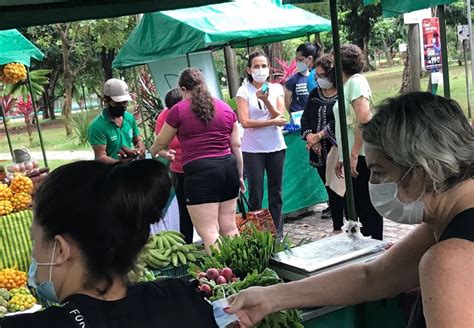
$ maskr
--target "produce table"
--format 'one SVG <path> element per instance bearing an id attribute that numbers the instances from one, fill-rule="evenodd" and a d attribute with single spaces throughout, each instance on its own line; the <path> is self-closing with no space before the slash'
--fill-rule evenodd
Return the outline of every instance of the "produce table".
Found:
<path id="1" fill-rule="evenodd" d="M 284 215 L 310 207 L 323 202 L 327 201 L 327 194 L 324 186 L 318 174 L 317 170 L 309 165 L 309 158 L 305 143 L 301 140 L 299 131 L 295 132 L 289 133 L 284 136 L 287 146 L 284 171 L 283 184 L 283 213 Z M 267 191 L 267 185 L 265 177 L 264 188 L 263 208 L 268 208 Z"/>
<path id="2" fill-rule="evenodd" d="M 335 327 L 354 328 L 377 328 L 381 327 L 388 328 L 399 328 L 406 327 L 406 323 L 399 306 L 399 298 L 384 300 L 351 306 L 337 307 L 326 307 L 315 309 L 305 310 L 303 313 L 303 325 L 307 328 L 331 328 Z"/>
<path id="3" fill-rule="evenodd" d="M 386 242 L 375 240 L 355 234 L 349 235 L 344 233 L 335 236 L 329 237 L 284 251 L 276 254 L 271 261 L 271 268 L 275 270 L 281 278 L 287 281 L 293 281 L 320 274 L 336 268 L 340 268 L 354 263 L 366 263 L 380 256 L 385 252 Z M 393 328 L 406 327 L 406 323 L 399 305 L 399 298 L 349 306 L 325 307 L 303 310 L 303 325 L 308 328 L 340 327 L 349 328 Z"/>

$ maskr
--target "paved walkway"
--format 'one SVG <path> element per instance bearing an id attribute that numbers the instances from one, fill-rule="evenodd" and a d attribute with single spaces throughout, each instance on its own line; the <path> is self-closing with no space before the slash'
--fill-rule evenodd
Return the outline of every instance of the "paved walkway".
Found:
<path id="1" fill-rule="evenodd" d="M 318 205 L 313 208 L 314 212 L 302 217 L 288 220 L 285 224 L 284 232 L 288 233 L 293 242 L 296 243 L 305 238 L 309 238 L 313 241 L 323 238 L 332 232 L 332 219 L 321 219 L 321 211 L 325 206 Z M 395 242 L 399 240 L 416 227 L 412 225 L 399 224 L 389 220 L 384 219 L 384 240 L 391 242 Z"/>

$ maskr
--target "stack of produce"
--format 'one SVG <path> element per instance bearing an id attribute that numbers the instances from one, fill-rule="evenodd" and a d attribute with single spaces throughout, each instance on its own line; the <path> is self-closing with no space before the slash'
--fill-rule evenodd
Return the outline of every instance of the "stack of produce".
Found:
<path id="1" fill-rule="evenodd" d="M 211 302 L 215 301 L 219 299 L 226 298 L 240 291 L 253 286 L 268 286 L 280 283 L 282 281 L 273 270 L 267 268 L 259 274 L 256 270 L 242 279 L 235 278 L 230 268 L 219 270 L 212 268 L 205 272 L 201 272 L 197 275 L 200 285 L 198 290 L 204 293 Z M 254 327 L 261 328 L 304 328 L 301 323 L 302 317 L 300 312 L 296 310 L 285 310 L 269 315 Z M 229 279 L 225 278 L 225 275 L 232 278 Z M 212 279 L 217 276 L 219 278 Z"/>
<path id="2" fill-rule="evenodd" d="M 257 230 L 253 225 L 248 232 L 243 232 L 240 236 L 232 237 L 220 237 L 217 248 L 213 248 L 210 256 L 205 257 L 203 263 L 197 268 L 193 269 L 194 273 L 197 270 L 205 271 L 210 268 L 217 268 L 221 269 L 225 267 L 232 268 L 236 276 L 242 278 L 256 270 L 261 273 L 269 266 L 269 262 L 272 255 L 286 249 L 290 248 L 290 243 L 288 238 L 286 237 L 281 241 L 275 238 L 271 232 Z"/>
<path id="3" fill-rule="evenodd" d="M 216 248 L 212 249 L 211 255 L 205 256 L 201 263 L 190 265 L 190 273 L 199 280 L 200 285 L 198 289 L 211 301 L 226 298 L 244 289 L 254 286 L 267 286 L 282 283 L 276 272 L 268 268 L 271 256 L 281 251 L 291 248 L 289 240 L 286 236 L 281 242 L 273 236 L 271 232 L 258 230 L 255 226 L 251 226 L 249 230 L 242 232 L 240 236 L 220 238 Z M 269 315 L 254 327 L 261 328 L 282 328 L 286 327 L 303 328 L 301 312 L 295 310 L 285 310 Z"/>
<path id="4" fill-rule="evenodd" d="M 174 267 L 180 267 L 189 263 L 193 263 L 203 257 L 203 255 L 194 244 L 186 244 L 184 240 L 184 236 L 178 232 L 174 231 L 164 231 L 151 237 L 144 250 L 145 254 L 145 261 L 148 267 L 158 270 L 163 269 L 171 265 Z"/>
<path id="5" fill-rule="evenodd" d="M 26 79 L 27 77 L 27 73 L 26 69 L 24 65 L 20 63 L 11 63 L 4 65 L 0 70 L 0 78 L 4 83 L 15 84 Z"/>
<path id="6" fill-rule="evenodd" d="M 36 304 L 36 300 L 29 290 L 26 286 L 27 276 L 25 272 L 19 271 L 11 268 L 7 268 L 0 271 L 0 317 L 1 317 L 8 313 L 23 311 L 30 309 Z"/>
<path id="7" fill-rule="evenodd" d="M 33 190 L 33 183 L 31 179 L 19 173 L 15 173 L 11 181 L 9 186 L 0 182 L 0 215 L 8 215 L 13 212 L 17 212 L 28 209 L 31 205 L 32 199 L 31 195 Z"/>

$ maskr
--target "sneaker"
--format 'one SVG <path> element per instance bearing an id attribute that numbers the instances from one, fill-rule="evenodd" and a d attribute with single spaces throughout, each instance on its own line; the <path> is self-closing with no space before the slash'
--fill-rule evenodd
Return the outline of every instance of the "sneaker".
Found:
<path id="1" fill-rule="evenodd" d="M 323 210 L 322 209 L 322 214 L 324 214 L 330 211 L 330 207 L 329 206 L 327 207 Z"/>

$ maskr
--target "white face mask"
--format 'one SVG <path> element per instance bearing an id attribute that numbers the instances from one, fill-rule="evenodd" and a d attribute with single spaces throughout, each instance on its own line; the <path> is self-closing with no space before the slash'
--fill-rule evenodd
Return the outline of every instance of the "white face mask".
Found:
<path id="1" fill-rule="evenodd" d="M 307 72 L 308 68 L 306 64 L 302 61 L 297 61 L 296 66 L 298 72 L 302 74 L 303 73 Z"/>
<path id="2" fill-rule="evenodd" d="M 369 192 L 372 204 L 380 215 L 392 221 L 403 224 L 418 224 L 422 222 L 424 210 L 424 203 L 420 200 L 421 196 L 415 201 L 408 203 L 404 203 L 399 200 L 397 195 L 398 193 L 398 184 L 404 179 L 414 166 L 413 165 L 397 183 L 393 182 L 387 183 L 373 184 L 369 182 Z"/>
<path id="3" fill-rule="evenodd" d="M 318 86 L 322 89 L 329 89 L 333 87 L 333 83 L 328 80 L 330 79 L 326 78 L 318 78 L 316 79 Z"/>
<path id="4" fill-rule="evenodd" d="M 256 69 L 252 70 L 252 79 L 258 83 L 262 83 L 266 81 L 269 75 L 269 68 L 262 68 L 260 69 Z"/>

